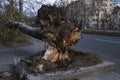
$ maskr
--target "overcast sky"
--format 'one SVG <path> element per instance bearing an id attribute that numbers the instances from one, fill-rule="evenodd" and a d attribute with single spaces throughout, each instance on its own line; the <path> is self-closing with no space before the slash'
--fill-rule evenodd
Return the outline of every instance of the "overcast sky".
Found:
<path id="1" fill-rule="evenodd" d="M 41 6 L 41 4 L 54 4 L 55 0 L 23 0 L 25 1 L 23 7 L 23 9 L 24 13 L 30 16 L 31 15 L 36 15 L 36 14 L 38 10 Z"/>
<path id="2" fill-rule="evenodd" d="M 119 2 L 120 2 L 120 0 L 114 0 Z"/>
<path id="3" fill-rule="evenodd" d="M 54 3 L 56 1 L 54 0 L 23 0 L 26 1 L 43 1 L 51 3 Z"/>
<path id="4" fill-rule="evenodd" d="M 28 2 L 24 4 L 24 12 L 25 10 L 26 14 L 29 14 L 34 15 L 32 14 L 36 15 L 37 11 L 41 6 L 40 4 L 36 3 L 36 1 L 41 2 L 42 1 L 42 4 L 54 4 L 56 0 L 24 0 L 25 1 L 26 1 Z M 76 1 L 74 0 L 68 0 L 71 1 Z M 120 1 L 120 0 L 113 0 L 116 1 Z M 59 0 L 57 0 L 57 1 L 61 1 Z"/>
<path id="5" fill-rule="evenodd" d="M 41 6 L 41 4 L 54 4 L 56 2 L 54 1 L 59 1 L 61 0 L 23 0 L 25 1 L 23 6 L 24 6 L 23 10 L 25 14 L 30 15 L 36 15 L 36 14 L 38 10 Z M 70 1 L 71 1 L 71 0 L 67 0 Z M 72 0 L 73 1 L 75 0 Z M 40 4 L 40 2 L 41 2 L 41 3 Z"/>

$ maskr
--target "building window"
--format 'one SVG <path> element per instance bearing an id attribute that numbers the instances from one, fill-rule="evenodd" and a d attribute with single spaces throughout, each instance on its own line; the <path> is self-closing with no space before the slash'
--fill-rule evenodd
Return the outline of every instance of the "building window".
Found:
<path id="1" fill-rule="evenodd" d="M 107 10 L 105 9 L 102 10 L 105 12 L 107 12 Z"/>
<path id="2" fill-rule="evenodd" d="M 103 3 L 103 6 L 107 6 L 107 4 L 105 3 Z"/>
<path id="3" fill-rule="evenodd" d="M 92 19 L 92 21 L 97 21 L 97 19 Z"/>
<path id="4" fill-rule="evenodd" d="M 110 5 L 109 3 L 109 6 L 113 6 L 112 2 Z"/>

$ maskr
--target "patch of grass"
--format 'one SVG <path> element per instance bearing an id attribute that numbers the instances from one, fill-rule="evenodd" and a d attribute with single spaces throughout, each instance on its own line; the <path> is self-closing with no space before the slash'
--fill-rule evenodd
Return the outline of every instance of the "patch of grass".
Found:
<path id="1" fill-rule="evenodd" d="M 84 53 L 86 54 L 84 57 L 85 60 L 93 63 L 94 64 L 95 63 L 99 63 L 103 62 L 102 58 L 97 54 L 92 52 L 88 52 Z"/>
<path id="2" fill-rule="evenodd" d="M 8 46 L 9 44 L 9 46 L 14 45 L 18 45 L 30 43 L 32 41 L 31 38 L 26 35 L 18 30 L 19 29 L 9 29 L 5 27 L 1 27 L 3 28 L 0 28 L 0 45 L 4 45 Z"/>
<path id="3" fill-rule="evenodd" d="M 94 62 L 98 61 L 98 63 L 103 61 L 102 60 L 102 59 L 97 53 L 93 52 L 82 52 L 75 48 L 71 48 L 73 47 L 69 48 L 69 52 L 70 51 L 77 53 L 80 53 L 84 55 L 85 56 L 81 56 L 84 60 L 88 60 L 89 61 Z"/>
<path id="4" fill-rule="evenodd" d="M 110 32 L 106 31 L 94 30 L 83 30 L 83 33 L 88 34 L 94 34 L 101 35 L 114 36 L 120 36 L 120 32 Z"/>
<path id="5" fill-rule="evenodd" d="M 82 54 L 79 56 L 80 55 L 76 56 L 79 57 L 82 64 L 82 66 L 88 66 L 96 64 L 102 63 L 103 61 L 101 57 L 101 55 L 100 57 L 97 53 L 93 52 L 82 52 L 74 48 L 70 48 L 70 51 L 74 52 L 76 54 Z"/>

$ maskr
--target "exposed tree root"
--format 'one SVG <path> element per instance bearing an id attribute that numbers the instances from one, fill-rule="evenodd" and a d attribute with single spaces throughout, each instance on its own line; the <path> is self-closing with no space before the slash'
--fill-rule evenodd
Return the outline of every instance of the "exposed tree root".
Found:
<path id="1" fill-rule="evenodd" d="M 59 52 L 57 48 L 51 47 L 49 47 L 46 51 L 43 57 L 44 60 L 49 60 L 47 61 L 55 62 L 67 60 L 69 59 L 68 52 L 69 51 L 65 51 L 65 53 Z"/>

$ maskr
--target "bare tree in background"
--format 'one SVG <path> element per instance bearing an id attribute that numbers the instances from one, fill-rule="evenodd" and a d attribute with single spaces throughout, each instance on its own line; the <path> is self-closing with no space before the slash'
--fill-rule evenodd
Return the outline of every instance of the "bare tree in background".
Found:
<path id="1" fill-rule="evenodd" d="M 118 30 L 120 33 L 120 6 L 119 8 L 118 6 L 114 8 L 112 16 L 112 24 L 114 28 L 114 30 Z"/>
<path id="2" fill-rule="evenodd" d="M 9 19 L 13 19 L 13 18 L 15 15 L 14 15 L 14 10 L 15 10 L 15 2 L 16 0 L 8 0 L 9 4 L 8 5 L 6 5 L 6 15 L 8 13 L 7 17 L 9 16 Z M 10 15 L 10 16 L 9 16 Z"/>
<path id="3" fill-rule="evenodd" d="M 89 19 L 89 17 L 91 13 L 91 9 L 89 5 L 87 4 L 86 4 L 85 0 L 79 0 L 77 1 L 72 3 L 67 6 L 68 12 L 68 16 L 73 20 L 78 20 L 82 21 L 84 29 L 85 27 L 86 29 Z"/>
<path id="4" fill-rule="evenodd" d="M 58 6 L 66 7 L 69 2 L 68 0 L 56 0 L 54 4 Z"/>
<path id="5" fill-rule="evenodd" d="M 19 13 L 22 14 L 23 8 L 23 0 L 19 0 Z"/>
<path id="6" fill-rule="evenodd" d="M 103 0 L 92 0 L 92 4 L 94 4 L 92 8 L 93 8 L 93 13 L 95 10 L 95 13 L 97 17 L 97 24 L 96 28 L 97 30 L 100 29 L 100 25 L 101 27 L 100 22 L 100 16 L 101 14 L 100 13 L 102 9 L 101 5 L 103 4 Z"/>

